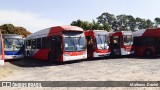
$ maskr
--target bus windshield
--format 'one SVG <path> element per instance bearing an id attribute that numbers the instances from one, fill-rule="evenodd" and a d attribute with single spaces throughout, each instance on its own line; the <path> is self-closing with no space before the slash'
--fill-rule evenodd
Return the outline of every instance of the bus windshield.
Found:
<path id="1" fill-rule="evenodd" d="M 133 36 L 131 35 L 125 35 L 124 38 L 124 45 L 132 45 L 133 43 Z"/>
<path id="2" fill-rule="evenodd" d="M 98 35 L 96 36 L 97 48 L 100 49 L 108 49 L 109 47 L 109 37 L 108 37 L 105 35 Z"/>
<path id="3" fill-rule="evenodd" d="M 20 50 L 21 46 L 22 48 L 23 40 L 22 39 L 10 38 L 5 38 L 4 41 L 4 46 L 5 44 L 4 49 L 6 51 L 16 51 Z"/>
<path id="4" fill-rule="evenodd" d="M 87 49 L 86 48 L 86 44 L 85 37 L 80 37 L 82 36 L 78 37 L 65 37 L 64 41 L 65 47 L 65 51 L 79 51 Z"/>

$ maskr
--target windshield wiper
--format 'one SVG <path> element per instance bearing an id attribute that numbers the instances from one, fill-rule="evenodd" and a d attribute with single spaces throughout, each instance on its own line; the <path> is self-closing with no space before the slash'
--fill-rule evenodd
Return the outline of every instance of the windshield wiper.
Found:
<path id="1" fill-rule="evenodd" d="M 80 41 L 81 37 L 82 36 L 78 37 L 78 44 L 80 48 Z"/>

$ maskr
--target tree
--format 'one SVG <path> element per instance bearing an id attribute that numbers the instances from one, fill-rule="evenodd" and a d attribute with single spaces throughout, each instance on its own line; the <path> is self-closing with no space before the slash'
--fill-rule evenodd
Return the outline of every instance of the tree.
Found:
<path id="1" fill-rule="evenodd" d="M 147 27 L 147 23 L 145 19 L 142 19 L 138 17 L 136 19 L 136 24 L 138 27 L 138 29 L 146 29 Z"/>
<path id="2" fill-rule="evenodd" d="M 116 17 L 116 21 L 114 25 L 111 26 L 117 25 L 114 27 L 117 28 L 117 31 L 123 31 L 127 30 L 128 24 L 127 26 L 128 20 L 127 15 L 121 14 L 123 15 L 117 15 Z"/>
<path id="3" fill-rule="evenodd" d="M 131 15 L 127 15 L 123 14 L 115 16 L 115 15 L 108 13 L 104 12 L 106 13 L 103 13 L 99 16 L 95 19 L 98 19 L 95 21 L 94 19 L 93 22 L 83 21 L 80 20 L 74 21 L 70 24 L 73 25 L 81 27 L 86 30 L 90 29 L 94 30 L 92 29 L 98 29 L 110 31 L 112 30 L 115 31 L 134 31 L 136 28 L 139 29 L 153 28 L 153 24 L 154 24 L 151 20 L 147 19 L 148 20 L 140 18 L 139 17 L 135 18 Z M 160 18 L 155 18 L 155 21 L 154 21 L 156 25 L 157 28 L 160 24 Z"/>
<path id="4" fill-rule="evenodd" d="M 111 29 L 112 28 L 108 25 L 110 24 L 104 23 L 106 24 L 101 24 L 93 20 L 92 22 L 85 21 L 79 20 L 75 21 L 74 20 L 71 24 L 71 25 L 80 27 L 84 29 L 85 30 L 103 30 L 110 31 Z"/>
<path id="5" fill-rule="evenodd" d="M 106 26 L 107 24 L 108 28 L 109 29 L 111 29 L 109 30 L 107 31 L 111 31 L 110 30 L 115 28 L 113 27 L 116 26 L 115 19 L 116 21 L 116 17 L 112 14 L 108 13 L 103 13 L 103 14 L 97 17 L 97 21 L 98 23 L 104 25 L 102 26 Z"/>
<path id="6" fill-rule="evenodd" d="M 147 19 L 146 21 L 147 25 L 146 28 L 153 28 L 153 24 L 154 24 L 151 20 Z"/>
<path id="7" fill-rule="evenodd" d="M 22 36 L 26 37 L 30 34 L 32 34 L 24 28 L 22 27 L 16 27 L 12 24 L 5 24 L 0 26 L 0 31 L 1 29 L 2 34 L 13 34 L 24 35 Z"/>
<path id="8" fill-rule="evenodd" d="M 111 25 L 112 25 L 112 24 L 116 19 L 114 15 L 109 13 L 103 13 L 103 14 L 98 17 L 97 16 L 98 23 L 104 24 L 107 23 Z"/>
<path id="9" fill-rule="evenodd" d="M 136 26 L 136 22 L 133 16 L 129 15 L 121 14 L 122 15 L 117 15 L 116 17 L 112 14 L 107 13 L 103 13 L 102 15 L 97 18 L 98 22 L 101 24 L 107 24 L 105 23 L 109 24 L 110 27 L 115 31 L 124 31 L 128 30 L 126 31 L 130 30 L 134 30 L 134 29 Z"/>
<path id="10" fill-rule="evenodd" d="M 159 27 L 160 23 L 160 18 L 156 17 L 154 20 L 156 28 L 157 27 Z"/>
<path id="11" fill-rule="evenodd" d="M 136 26 L 136 21 L 134 17 L 130 15 L 127 15 L 128 22 L 127 23 L 127 29 L 133 31 L 134 31 L 134 30 Z"/>

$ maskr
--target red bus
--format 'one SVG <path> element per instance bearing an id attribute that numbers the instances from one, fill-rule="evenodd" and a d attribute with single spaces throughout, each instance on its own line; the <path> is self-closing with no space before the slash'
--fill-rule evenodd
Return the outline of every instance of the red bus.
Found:
<path id="1" fill-rule="evenodd" d="M 134 50 L 132 44 L 133 46 L 133 33 L 130 31 L 116 31 L 118 32 L 114 32 L 110 33 L 110 45 L 111 55 L 129 55 L 134 54 Z"/>
<path id="2" fill-rule="evenodd" d="M 108 56 L 110 55 L 109 44 L 109 33 L 107 31 L 101 30 L 87 30 L 89 31 L 85 31 L 85 35 L 87 40 L 87 52 L 88 58 L 92 58 L 101 57 Z"/>
<path id="3" fill-rule="evenodd" d="M 4 65 L 4 58 L 5 60 L 4 55 L 4 46 L 2 34 L 0 31 L 0 65 Z"/>
<path id="4" fill-rule="evenodd" d="M 75 60 L 86 59 L 87 57 L 87 52 L 86 41 L 84 33 L 82 28 L 74 26 L 57 26 L 49 28 L 37 32 L 30 35 L 26 38 L 25 43 L 25 56 L 27 57 L 31 57 L 39 59 L 48 60 L 51 62 L 62 62 L 66 61 Z"/>
<path id="5" fill-rule="evenodd" d="M 145 29 L 137 31 L 133 33 L 134 35 L 134 41 L 135 55 L 140 56 L 154 56 L 160 54 L 160 28 L 156 28 L 154 29 Z"/>

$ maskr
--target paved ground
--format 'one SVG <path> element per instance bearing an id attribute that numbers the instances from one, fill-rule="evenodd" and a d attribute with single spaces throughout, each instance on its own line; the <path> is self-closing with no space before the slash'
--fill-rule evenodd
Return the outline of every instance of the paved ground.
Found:
<path id="1" fill-rule="evenodd" d="M 63 64 L 51 64 L 45 61 L 40 60 L 26 59 L 21 60 L 7 61 L 5 62 L 5 66 L 1 67 L 0 68 L 0 80 L 5 81 L 160 81 L 160 57 L 158 58 L 151 59 L 137 58 L 133 58 L 121 57 L 119 58 L 104 58 L 96 60 L 89 60 L 81 61 L 67 62 Z M 121 90 L 130 90 L 130 89 L 134 90 L 135 88 L 106 88 L 102 87 L 103 88 L 53 88 L 55 89 L 59 89 L 63 90 L 68 89 L 78 90 L 82 89 L 84 90 L 88 89 L 97 90 L 105 89 L 114 90 L 112 89 Z M 136 88 L 140 90 L 144 89 L 143 90 L 149 89 L 148 88 Z M 160 88 L 149 88 L 151 89 L 155 90 L 160 90 Z M 44 90 L 48 90 L 51 88 L 44 88 Z"/>

